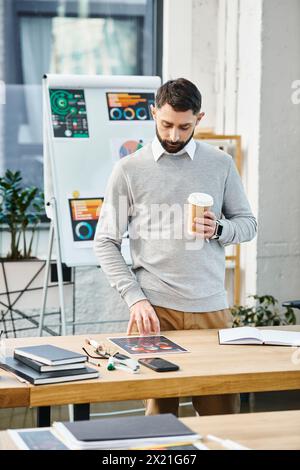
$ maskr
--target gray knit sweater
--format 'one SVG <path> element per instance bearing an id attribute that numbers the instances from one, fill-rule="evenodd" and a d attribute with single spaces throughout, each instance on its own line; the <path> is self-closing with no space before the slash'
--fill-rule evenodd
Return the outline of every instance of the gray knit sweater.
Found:
<path id="1" fill-rule="evenodd" d="M 225 259 L 224 246 L 252 240 L 256 233 L 256 221 L 251 211 L 241 180 L 231 156 L 208 144 L 197 141 L 193 160 L 187 153 L 179 155 L 165 154 L 155 161 L 150 143 L 133 154 L 122 159 L 115 165 L 109 180 L 95 236 L 94 249 L 100 265 L 107 277 L 111 286 L 115 287 L 129 307 L 141 299 L 148 299 L 152 304 L 188 312 L 205 312 L 228 308 L 226 292 L 224 287 L 225 269 Z M 218 219 L 222 217 L 223 232 L 219 240 L 202 241 L 187 234 L 187 197 L 194 192 L 209 193 L 214 199 L 212 210 Z M 120 252 L 122 237 L 128 229 L 132 262 L 132 272 L 127 266 Z"/>

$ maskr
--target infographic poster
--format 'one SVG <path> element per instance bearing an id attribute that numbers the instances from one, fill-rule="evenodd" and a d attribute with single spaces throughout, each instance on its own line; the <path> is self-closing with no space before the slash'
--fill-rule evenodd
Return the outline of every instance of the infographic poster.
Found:
<path id="1" fill-rule="evenodd" d="M 110 121 L 148 121 L 153 120 L 151 112 L 150 105 L 154 105 L 154 93 L 116 92 L 107 92 L 106 94 L 108 110 L 108 116 Z"/>
<path id="2" fill-rule="evenodd" d="M 67 138 L 88 138 L 89 136 L 88 124 L 84 89 L 49 89 L 51 109 L 52 122 L 54 137 Z"/>
<path id="3" fill-rule="evenodd" d="M 92 241 L 94 238 L 95 232 L 101 209 L 103 202 L 103 198 L 77 198 L 75 199 L 69 199 L 69 202 L 71 219 L 73 235 L 73 239 L 75 242 Z"/>
<path id="4" fill-rule="evenodd" d="M 110 140 L 110 146 L 112 158 L 114 162 L 116 162 L 121 159 L 136 152 L 138 150 L 142 148 L 145 144 L 149 142 L 149 138 L 135 137 L 126 139 L 122 138 L 115 138 Z"/>

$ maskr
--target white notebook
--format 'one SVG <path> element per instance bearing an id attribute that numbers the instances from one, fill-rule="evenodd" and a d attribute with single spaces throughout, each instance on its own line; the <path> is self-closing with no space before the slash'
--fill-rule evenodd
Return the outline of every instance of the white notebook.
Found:
<path id="1" fill-rule="evenodd" d="M 264 344 L 268 345 L 295 346 L 300 346 L 300 332 L 287 331 L 279 330 L 263 330 L 253 327 L 237 327 L 239 328 L 223 329 L 219 330 L 219 340 L 220 344 L 256 344 L 260 345 Z"/>

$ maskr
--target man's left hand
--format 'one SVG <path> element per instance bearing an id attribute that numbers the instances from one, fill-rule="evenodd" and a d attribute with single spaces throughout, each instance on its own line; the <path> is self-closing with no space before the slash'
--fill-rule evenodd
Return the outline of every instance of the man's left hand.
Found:
<path id="1" fill-rule="evenodd" d="M 194 221 L 195 231 L 196 229 L 197 234 L 200 234 L 201 238 L 208 239 L 209 239 L 214 235 L 216 228 L 216 217 L 214 213 L 210 211 L 205 211 L 204 214 L 204 218 L 195 218 Z"/>

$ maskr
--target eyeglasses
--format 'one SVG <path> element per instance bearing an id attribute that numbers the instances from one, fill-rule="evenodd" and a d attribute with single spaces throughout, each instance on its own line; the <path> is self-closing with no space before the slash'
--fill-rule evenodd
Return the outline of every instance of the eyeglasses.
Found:
<path id="1" fill-rule="evenodd" d="M 99 351 L 99 349 L 96 349 L 95 352 L 98 355 L 93 355 L 89 353 L 85 347 L 82 347 L 82 350 L 86 353 L 89 358 L 96 359 L 110 359 L 108 358 L 112 355 L 109 352 L 105 351 Z"/>

